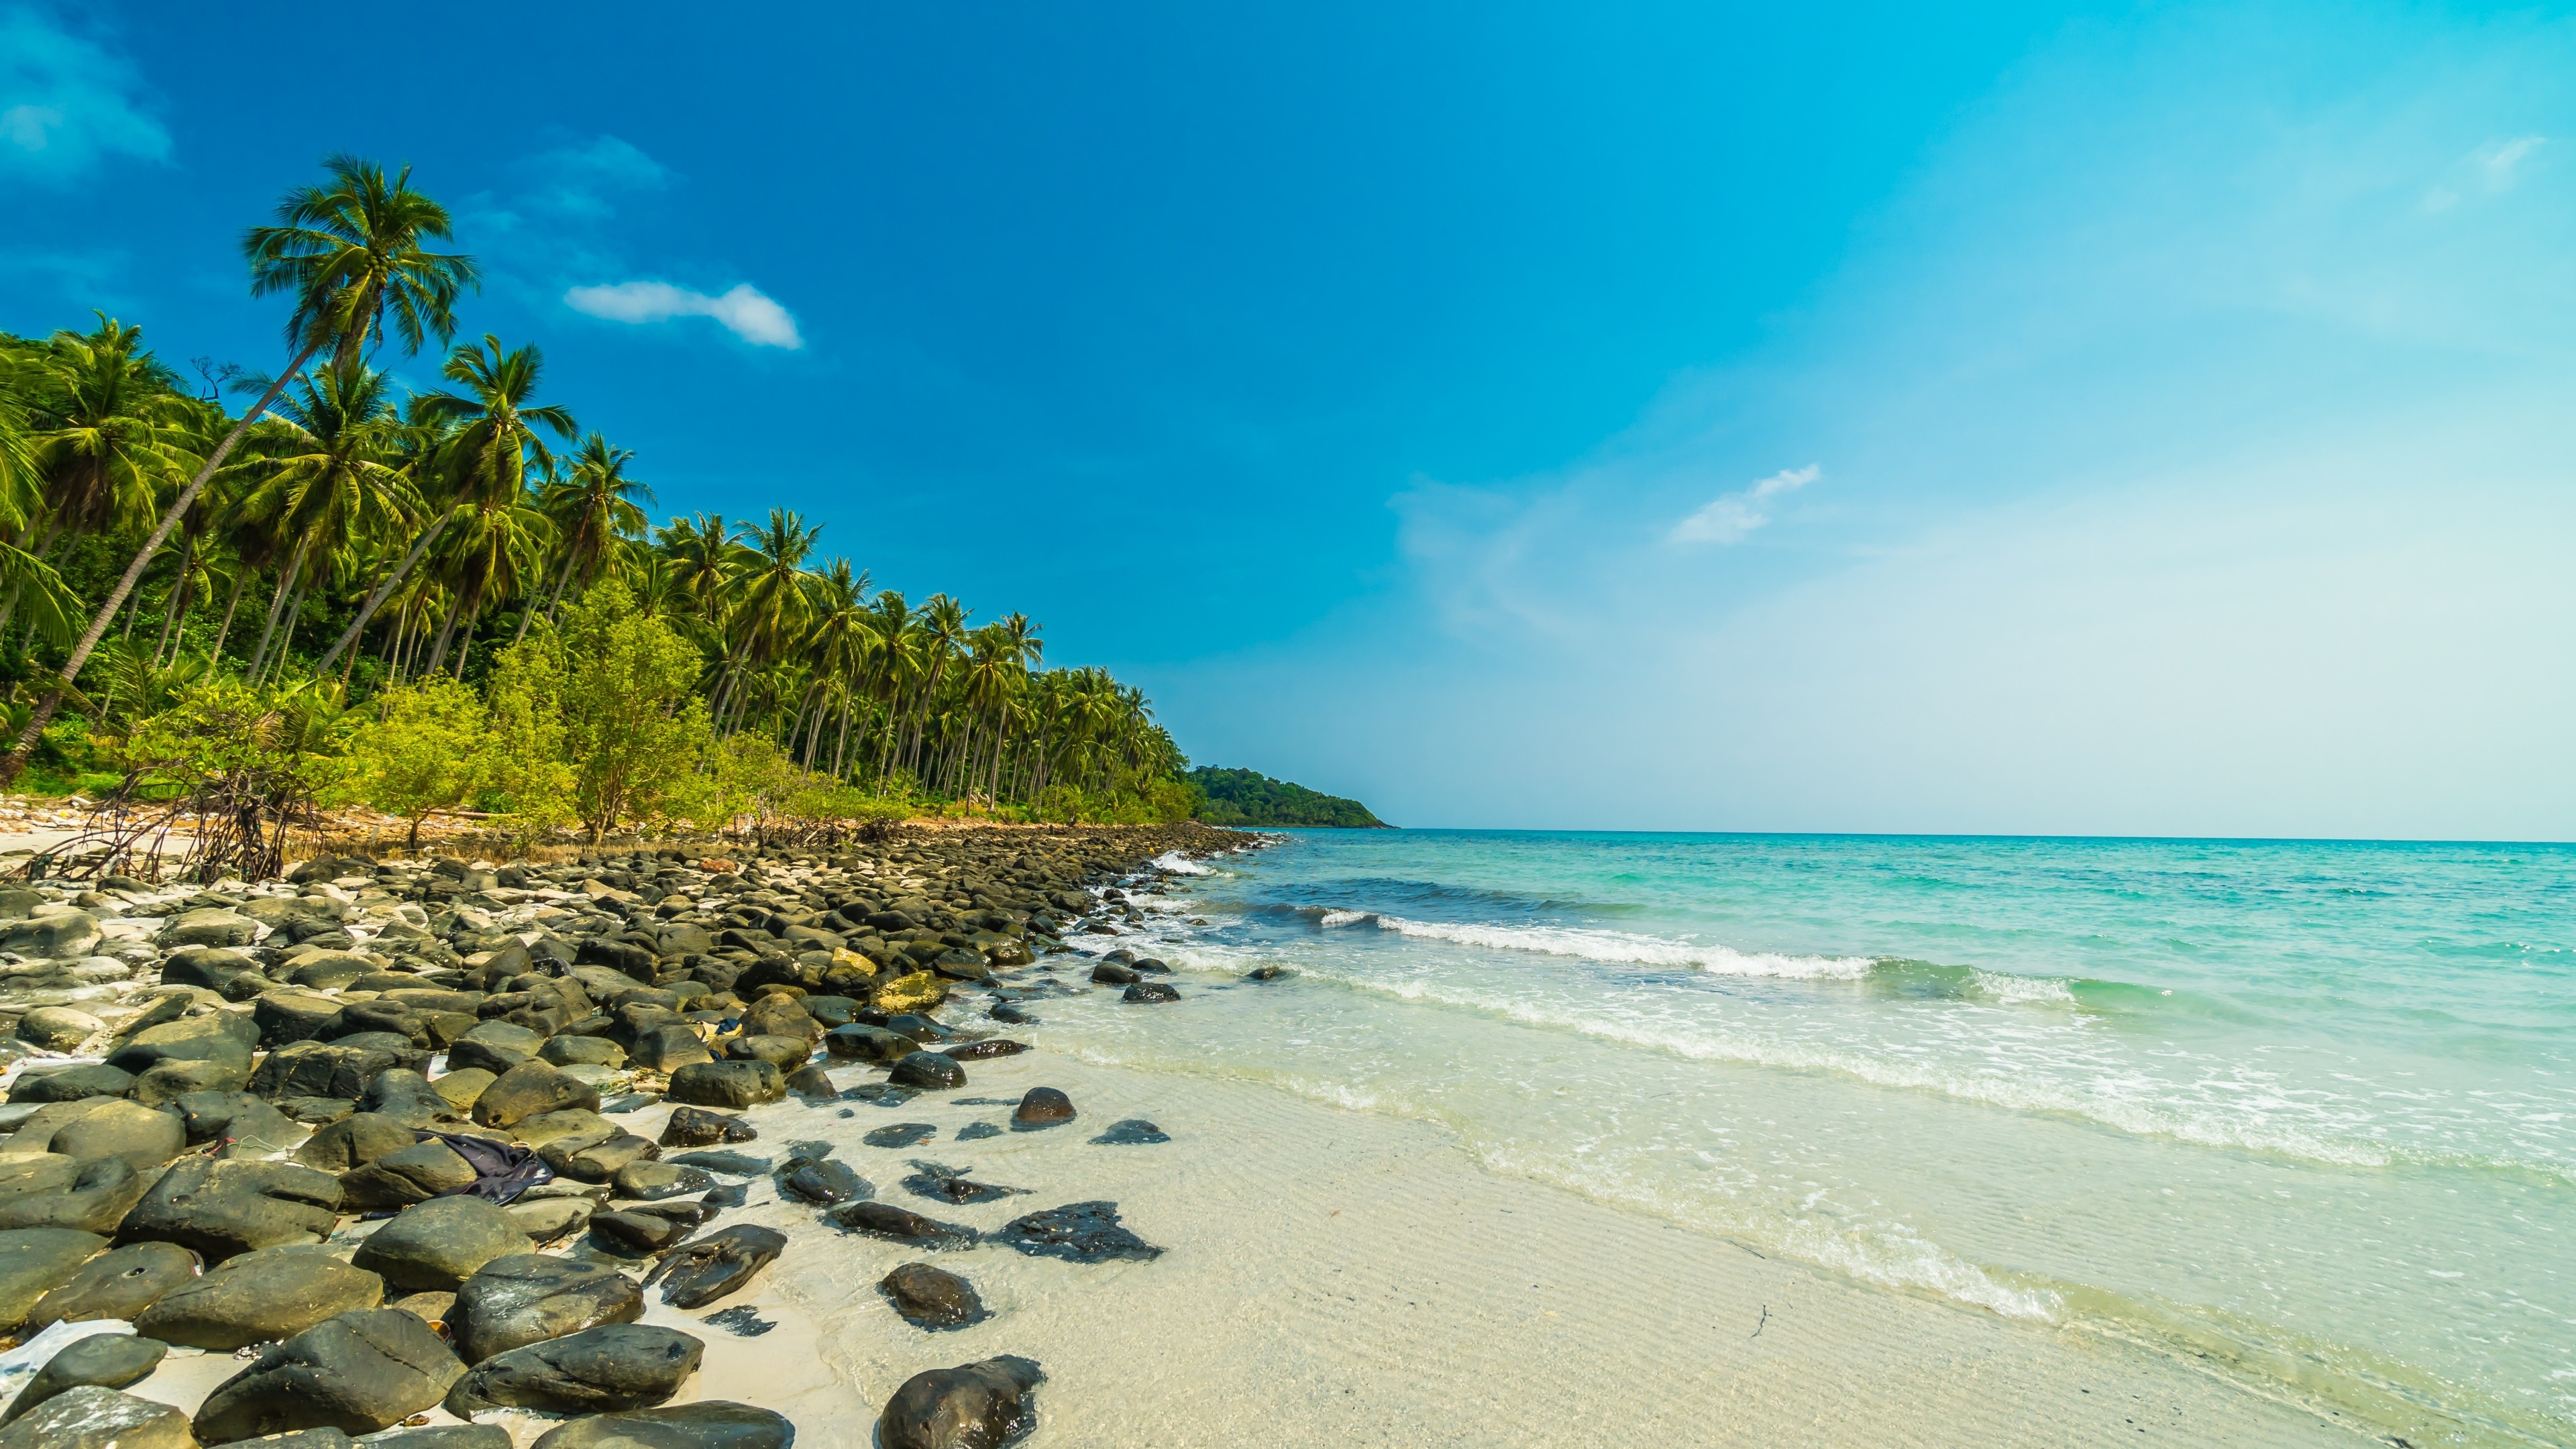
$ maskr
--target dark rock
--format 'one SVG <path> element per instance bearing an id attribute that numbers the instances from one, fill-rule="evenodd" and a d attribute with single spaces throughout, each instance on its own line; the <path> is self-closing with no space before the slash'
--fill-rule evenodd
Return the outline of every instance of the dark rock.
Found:
<path id="1" fill-rule="evenodd" d="M 896 1267 L 878 1285 L 900 1315 L 919 1328 L 936 1331 L 962 1328 L 983 1321 L 991 1315 L 970 1283 L 961 1277 L 919 1262 Z"/>
<path id="2" fill-rule="evenodd" d="M 722 1328 L 737 1337 L 759 1337 L 776 1328 L 777 1322 L 760 1317 L 756 1308 L 749 1304 L 739 1304 L 704 1317 L 701 1322 Z"/>
<path id="3" fill-rule="evenodd" d="M 474 1103 L 473 1118 L 480 1125 L 506 1128 L 526 1118 L 550 1112 L 579 1109 L 596 1112 L 601 1103 L 597 1089 L 540 1060 L 530 1059 L 511 1067 L 483 1090 Z"/>
<path id="4" fill-rule="evenodd" d="M 715 1184 L 707 1172 L 691 1166 L 638 1159 L 621 1167 L 612 1178 L 613 1196 L 629 1200 L 654 1201 L 703 1192 Z"/>
<path id="5" fill-rule="evenodd" d="M 966 1086 L 966 1073 L 954 1058 L 928 1051 L 915 1051 L 894 1063 L 889 1078 L 890 1084 L 928 1090 L 946 1090 Z"/>
<path id="6" fill-rule="evenodd" d="M 451 1130 L 464 1121 L 457 1107 L 420 1072 L 395 1067 L 380 1074 L 368 1083 L 361 1105 L 364 1113 L 377 1116 L 413 1130 Z"/>
<path id="7" fill-rule="evenodd" d="M 261 1034 L 253 1018 L 232 1012 L 214 1011 L 202 1016 L 184 1017 L 130 1032 L 105 1059 L 108 1064 L 139 1075 L 161 1062 L 187 1060 L 237 1060 L 246 1069 Z M 179 1003 L 178 1010 L 185 1011 L 184 998 L 163 998 Z"/>
<path id="8" fill-rule="evenodd" d="M 622 1411 L 658 1405 L 671 1397 L 696 1370 L 705 1352 L 702 1340 L 669 1328 L 626 1323 L 603 1326 L 509 1350 L 481 1361 L 456 1382 L 445 1398 L 446 1411 L 463 1419 L 492 1408 L 510 1407 L 565 1414 Z"/>
<path id="9" fill-rule="evenodd" d="M 1012 1025 L 1037 1024 L 1038 1020 L 1010 1002 L 998 1002 L 989 1008 L 987 1014 L 990 1019 Z"/>
<path id="10" fill-rule="evenodd" d="M 593 1236 L 611 1247 L 634 1253 L 659 1253 L 679 1243 L 695 1224 L 644 1211 L 617 1211 L 593 1215 L 588 1225 Z"/>
<path id="11" fill-rule="evenodd" d="M 163 1105 L 180 1116 L 187 1141 L 191 1146 L 224 1139 L 238 1143 L 256 1152 L 276 1151 L 293 1145 L 307 1134 L 270 1103 L 244 1091 L 212 1091 L 184 1094 Z"/>
<path id="12" fill-rule="evenodd" d="M 937 1221 L 888 1204 L 861 1200 L 836 1207 L 825 1214 L 826 1221 L 842 1230 L 938 1250 L 971 1247 L 978 1237 L 971 1228 Z"/>
<path id="13" fill-rule="evenodd" d="M 957 1367 L 915 1374 L 896 1391 L 878 1420 L 877 1439 L 881 1449 L 997 1449 L 1027 1433 L 1035 1421 L 1031 1392 L 1045 1377 L 1038 1364 L 1025 1358 L 1003 1356 Z"/>
<path id="14" fill-rule="evenodd" d="M 465 1188 L 479 1176 L 474 1167 L 444 1142 L 431 1140 L 390 1152 L 341 1177 L 345 1207 L 363 1211 L 401 1208 Z"/>
<path id="15" fill-rule="evenodd" d="M 41 1072 L 27 1072 L 12 1086 L 7 1100 L 12 1103 L 46 1103 L 74 1101 L 91 1097 L 122 1098 L 132 1090 L 135 1080 L 134 1075 L 104 1062 Z"/>
<path id="16" fill-rule="evenodd" d="M 1037 1087 L 1029 1090 L 1014 1109 L 1011 1124 L 1014 1130 L 1034 1130 L 1057 1125 L 1073 1120 L 1077 1114 L 1067 1095 L 1055 1088 Z"/>
<path id="17" fill-rule="evenodd" d="M 1030 1050 L 1026 1044 L 1006 1039 L 988 1039 L 954 1045 L 941 1049 L 941 1053 L 962 1061 L 983 1060 L 1015 1055 Z"/>
<path id="18" fill-rule="evenodd" d="M 650 1140 L 611 1126 L 603 1131 L 576 1134 L 547 1142 L 539 1151 L 540 1158 L 559 1175 L 586 1182 L 609 1182 L 628 1165 L 657 1158 L 659 1149 Z"/>
<path id="19" fill-rule="evenodd" d="M 701 1062 L 683 1067 L 672 1075 L 669 1095 L 672 1100 L 696 1105 L 739 1109 L 783 1099 L 786 1094 L 783 1077 L 775 1066 L 765 1061 Z"/>
<path id="20" fill-rule="evenodd" d="M 25 1320 L 28 1331 L 38 1331 L 58 1321 L 133 1320 L 169 1293 L 198 1280 L 200 1261 L 195 1253 L 171 1243 L 141 1243 L 115 1249 L 83 1263 L 73 1274 L 38 1300 Z"/>
<path id="21" fill-rule="evenodd" d="M 124 1333 L 90 1335 L 65 1347 L 44 1364 L 9 1406 L 5 1420 L 14 1420 L 65 1391 L 84 1385 L 118 1389 L 140 1381 L 155 1370 L 169 1351 L 161 1341 Z"/>
<path id="22" fill-rule="evenodd" d="M 1152 1261 L 1165 1250 L 1147 1243 L 1120 1224 L 1115 1203 L 1089 1200 L 1031 1214 L 1011 1221 L 995 1237 L 1024 1254 L 1062 1258 L 1078 1262 L 1097 1262 L 1113 1260 Z"/>
<path id="23" fill-rule="evenodd" d="M 1004 1129 L 998 1125 L 987 1122 L 974 1122 L 960 1128 L 954 1140 L 967 1141 L 981 1140 L 1004 1135 Z"/>
<path id="24" fill-rule="evenodd" d="M 1242 979 L 1257 982 L 1269 982 L 1288 978 L 1296 974 L 1293 968 L 1279 965 L 1264 965 L 1248 971 Z"/>
<path id="25" fill-rule="evenodd" d="M 884 1083 L 864 1083 L 844 1089 L 839 1095 L 841 1100 L 860 1101 L 887 1108 L 899 1107 L 920 1095 L 915 1089 Z"/>
<path id="26" fill-rule="evenodd" d="M 387 1308 L 341 1314 L 263 1351 L 245 1370 L 210 1393 L 195 1416 L 195 1430 L 201 1442 L 216 1443 L 308 1428 L 329 1427 L 355 1434 L 382 1430 L 440 1401 L 466 1368 L 427 1324 L 411 1314 Z"/>
<path id="27" fill-rule="evenodd" d="M 1121 995 L 1124 1002 L 1138 1004 L 1155 1004 L 1180 1001 L 1180 993 L 1173 986 L 1159 982 L 1141 982 L 1127 988 Z"/>
<path id="28" fill-rule="evenodd" d="M 665 1258 L 646 1280 L 647 1288 L 659 1284 L 665 1304 L 682 1309 L 695 1309 L 741 1289 L 785 1250 L 787 1237 L 769 1228 L 739 1224 L 685 1243 Z"/>
<path id="29" fill-rule="evenodd" d="M 673 1110 L 659 1139 L 662 1145 L 696 1147 L 756 1140 L 758 1134 L 752 1126 L 736 1117 L 691 1106 L 680 1106 Z"/>
<path id="30" fill-rule="evenodd" d="M 87 1111 L 52 1134 L 50 1150 L 82 1161 L 115 1156 L 138 1170 L 157 1167 L 175 1157 L 185 1146 L 185 1127 L 178 1114 L 125 1101 L 111 1101 Z"/>
<path id="31" fill-rule="evenodd" d="M 628 1047 L 630 1060 L 635 1066 L 672 1074 L 693 1064 L 709 1062 L 713 1058 L 704 1041 L 693 1031 L 682 1025 L 666 1024 L 636 1034 Z"/>
<path id="32" fill-rule="evenodd" d="M 414 1146 L 416 1139 L 413 1129 L 389 1118 L 370 1112 L 360 1112 L 321 1128 L 292 1155 L 295 1162 L 332 1173 L 345 1173 L 388 1154 Z"/>
<path id="33" fill-rule="evenodd" d="M 369 1081 L 382 1072 L 406 1064 L 401 1053 L 351 1038 L 332 1042 L 301 1040 L 274 1049 L 252 1075 L 247 1090 L 274 1101 L 298 1097 L 319 1097 L 353 1101 L 362 1096 Z"/>
<path id="34" fill-rule="evenodd" d="M 71 1281 L 83 1265 L 106 1250 L 109 1240 L 100 1235 L 70 1229 L 23 1229 L 0 1233 L 0 1331 L 12 1330 L 24 1323 L 42 1297 Z"/>
<path id="35" fill-rule="evenodd" d="M 443 1324 L 451 1314 L 456 1294 L 443 1291 L 425 1291 L 405 1294 L 382 1305 L 410 1313 L 434 1325 Z"/>
<path id="36" fill-rule="evenodd" d="M 392 1429 L 365 1436 L 351 1442 L 365 1449 L 511 1449 L 512 1442 L 508 1429 L 498 1425 L 454 1424 Z M 271 1449 L 267 1444 L 259 1449 Z"/>
<path id="37" fill-rule="evenodd" d="M 821 1045 L 835 1058 L 857 1060 L 881 1064 L 889 1064 L 912 1052 L 918 1046 L 912 1038 L 884 1028 L 859 1024 L 836 1027 L 824 1035 Z"/>
<path id="38" fill-rule="evenodd" d="M 863 1136 L 862 1141 L 869 1146 L 885 1148 L 900 1148 L 913 1146 L 928 1140 L 936 1135 L 937 1129 L 934 1125 L 925 1123 L 899 1123 L 871 1130 Z"/>
<path id="39" fill-rule="evenodd" d="M 948 1040 L 956 1036 L 955 1032 L 932 1018 L 917 1012 L 905 1012 L 888 1016 L 882 1024 L 885 1029 L 924 1045 Z"/>
<path id="40" fill-rule="evenodd" d="M 1112 1124 L 1105 1132 L 1089 1140 L 1094 1144 L 1113 1145 L 1141 1145 L 1165 1143 L 1172 1139 L 1156 1125 L 1147 1119 L 1127 1119 Z"/>
<path id="41" fill-rule="evenodd" d="M 539 1059 L 557 1066 L 594 1065 L 614 1069 L 625 1065 L 626 1053 L 618 1044 L 603 1037 L 559 1035 L 548 1040 L 537 1054 Z"/>
<path id="42" fill-rule="evenodd" d="M 902 1186 L 916 1195 L 953 1204 L 973 1204 L 997 1200 L 1006 1196 L 1022 1194 L 1024 1190 L 976 1182 L 962 1176 L 962 1170 L 950 1168 L 940 1164 L 916 1160 L 911 1164 L 919 1170 L 903 1179 Z"/>
<path id="43" fill-rule="evenodd" d="M 796 1435 L 792 1423 L 773 1411 L 731 1401 L 707 1400 L 649 1410 L 592 1416 L 560 1425 L 538 1438 L 530 1449 L 790 1449 Z M 162 1445 L 138 1446 L 134 1449 L 163 1449 Z"/>
<path id="44" fill-rule="evenodd" d="M 636 1280 L 605 1263 L 526 1253 L 492 1260 L 460 1287 L 447 1324 L 458 1350 L 467 1360 L 478 1363 L 500 1353 L 598 1326 L 635 1321 L 644 1311 L 643 1293 Z"/>
<path id="45" fill-rule="evenodd" d="M 1104 961 L 1094 966 L 1089 978 L 1095 983 L 1121 986 L 1135 984 L 1140 980 L 1138 973 L 1128 966 L 1108 961 Z"/>
<path id="46" fill-rule="evenodd" d="M 145 1106 L 161 1107 L 181 1096 L 206 1091 L 230 1092 L 246 1086 L 252 1065 L 246 1057 L 238 1059 L 175 1059 L 154 1064 L 139 1075 L 129 1095 L 130 1100 Z"/>
<path id="47" fill-rule="evenodd" d="M 872 1195 L 873 1187 L 845 1164 L 831 1161 L 817 1161 L 806 1163 L 782 1174 L 778 1182 L 782 1192 L 805 1201 L 828 1206 Z"/>
<path id="48" fill-rule="evenodd" d="M 343 1313 L 376 1308 L 384 1299 L 384 1283 L 378 1275 L 353 1267 L 319 1247 L 290 1246 L 243 1253 L 190 1281 L 172 1286 L 133 1320 L 138 1332 L 168 1343 L 219 1351 L 288 1338 Z"/>
<path id="49" fill-rule="evenodd" d="M 354 1266 L 379 1274 L 391 1287 L 405 1291 L 455 1291 L 490 1260 L 526 1252 L 529 1238 L 502 1207 L 478 1197 L 455 1195 L 433 1198 L 405 1209 L 362 1242 L 351 1260 Z"/>
<path id="50" fill-rule="evenodd" d="M 716 1173 L 748 1177 L 767 1174 L 774 1165 L 771 1159 L 721 1150 L 702 1150 L 678 1154 L 664 1160 L 674 1165 L 694 1167 Z"/>
<path id="51" fill-rule="evenodd" d="M 59 1394 L 0 1431 L 0 1449 L 196 1449 L 188 1417 L 170 1406 L 98 1386 L 81 1386 Z"/>
<path id="52" fill-rule="evenodd" d="M 819 1064 L 811 1064 L 799 1068 L 789 1073 L 784 1080 L 786 1091 L 809 1098 L 829 1098 L 837 1095 L 838 1088 L 832 1081 L 827 1071 Z"/>
<path id="53" fill-rule="evenodd" d="M 123 1158 L 108 1155 L 87 1160 L 51 1153 L 35 1161 L 50 1167 L 58 1161 L 69 1175 L 59 1188 L 15 1194 L 0 1200 L 0 1230 L 59 1228 L 112 1236 L 125 1216 L 148 1188 L 151 1180 Z"/>

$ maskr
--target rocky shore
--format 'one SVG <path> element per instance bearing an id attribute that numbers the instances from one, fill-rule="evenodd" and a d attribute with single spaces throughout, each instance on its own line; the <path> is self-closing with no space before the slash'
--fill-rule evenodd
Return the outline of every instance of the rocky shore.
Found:
<path id="1" fill-rule="evenodd" d="M 923 1158 L 886 1184 L 919 1207 L 900 1206 L 823 1141 L 763 1139 L 775 1103 L 844 1116 L 966 1090 L 977 1063 L 1028 1050 L 1004 1034 L 1050 996 L 1105 989 L 1143 1010 L 1179 996 L 1152 959 L 1067 956 L 1069 940 L 1142 915 L 1131 896 L 1160 890 L 1157 862 L 1238 849 L 1256 837 L 1188 826 L 928 831 L 822 851 L 598 853 L 543 866 L 346 857 L 304 862 L 283 882 L 175 888 L 129 879 L 0 885 L 0 1131 L 0 1449 L 177 1449 L 258 1439 L 304 1449 L 368 1442 L 406 1449 L 786 1448 L 797 1434 L 787 1416 L 697 1383 L 713 1337 L 768 1332 L 748 1297 L 773 1266 L 844 1233 L 918 1253 L 878 1283 L 884 1310 L 929 1336 L 990 1317 L 970 1277 L 925 1259 L 974 1243 L 1075 1262 L 1150 1261 L 1163 1251 L 1124 1226 L 1113 1201 L 1010 1204 L 1020 1191 Z M 913 1374 L 885 1399 L 875 1437 L 887 1449 L 1000 1445 L 1034 1422 L 1042 1365 L 1005 1354 Z M 1043 1085 L 995 1102 L 1009 1117 L 966 1125 L 956 1139 L 1066 1127 L 1080 1106 Z M 916 1149 L 935 1128 L 896 1120 L 863 1137 L 868 1148 Z M 1166 1139 L 1153 1122 L 1127 1119 L 1085 1141 L 1145 1147 Z M 951 1220 L 991 1204 L 1012 1217 L 985 1229 Z"/>

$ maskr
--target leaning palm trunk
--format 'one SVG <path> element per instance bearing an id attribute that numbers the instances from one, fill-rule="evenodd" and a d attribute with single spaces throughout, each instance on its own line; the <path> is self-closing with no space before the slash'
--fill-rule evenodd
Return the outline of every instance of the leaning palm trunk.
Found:
<path id="1" fill-rule="evenodd" d="M 76 644 L 54 682 L 47 688 L 7 757 L 0 760 L 0 787 L 12 784 L 24 768 L 30 752 L 151 560 L 254 421 L 277 399 L 292 378 L 301 372 L 321 343 L 318 336 L 298 352 L 289 366 L 232 428 L 157 522 Z"/>
<path id="2" fill-rule="evenodd" d="M 373 590 L 344 634 L 316 664 L 317 673 L 325 671 L 345 651 L 353 647 L 373 614 L 408 575 L 453 515 L 449 510 L 442 513 L 415 541 L 395 570 Z"/>
<path id="3" fill-rule="evenodd" d="M 299 542 L 287 568 L 281 575 L 264 621 L 263 629 L 248 672 L 254 684 L 261 678 L 270 659 L 270 646 L 283 609 L 295 590 L 310 543 L 310 536 Z"/>
<path id="4" fill-rule="evenodd" d="M 209 661 L 219 660 L 241 598 L 249 578 L 250 570 L 246 566 L 237 572 L 235 583 L 228 600 L 225 612 L 209 653 Z"/>

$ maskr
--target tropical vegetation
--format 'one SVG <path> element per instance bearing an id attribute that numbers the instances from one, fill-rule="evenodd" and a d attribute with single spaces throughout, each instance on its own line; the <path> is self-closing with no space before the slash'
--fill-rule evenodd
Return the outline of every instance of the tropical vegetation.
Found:
<path id="1" fill-rule="evenodd" d="M 43 337 L 0 335 L 0 696 L 10 735 L 0 786 L 166 796 L 249 759 L 311 799 L 368 805 L 418 825 L 441 812 L 477 811 L 533 838 L 774 811 L 846 818 L 929 810 L 1068 820 L 1183 819 L 1199 804 L 1184 759 L 1141 692 L 1095 667 L 1047 668 L 1041 626 L 1018 612 L 984 620 L 947 593 L 914 600 L 826 549 L 821 528 L 782 508 L 748 521 L 703 512 L 651 522 L 650 465 L 577 421 L 533 342 L 456 335 L 478 269 L 453 243 L 451 216 L 400 171 L 340 155 L 243 239 L 252 292 L 283 302 L 282 366 L 274 374 L 197 364 L 191 378 L 157 356 L 137 325 L 109 316 Z M 390 376 L 393 354 L 433 357 L 440 385 L 409 392 Z"/>
<path id="2" fill-rule="evenodd" d="M 1324 794 L 1294 783 L 1277 780 L 1248 769 L 1200 767 L 1185 777 L 1204 797 L 1196 817 L 1206 823 L 1223 826 L 1385 828 L 1385 824 L 1358 800 Z"/>

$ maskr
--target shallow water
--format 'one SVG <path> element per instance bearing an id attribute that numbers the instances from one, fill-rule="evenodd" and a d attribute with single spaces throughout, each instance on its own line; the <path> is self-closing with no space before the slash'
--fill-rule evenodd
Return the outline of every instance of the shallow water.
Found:
<path id="1" fill-rule="evenodd" d="M 1195 1002 L 1130 1008 L 1106 991 L 1039 1003 L 1041 1041 L 1105 1063 L 1260 1081 L 1353 1109 L 1440 1121 L 1493 1171 L 1528 1177 L 1897 1290 L 2148 1342 L 2428 1444 L 2576 1440 L 2576 965 L 2576 848 L 2540 846 L 1405 832 L 1310 833 L 1173 878 L 1145 932 L 1114 942 L 1169 960 Z M 1237 984 L 1248 966 L 1293 965 L 1286 982 Z"/>

